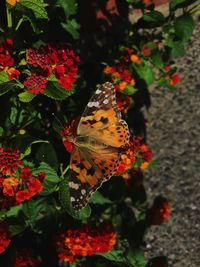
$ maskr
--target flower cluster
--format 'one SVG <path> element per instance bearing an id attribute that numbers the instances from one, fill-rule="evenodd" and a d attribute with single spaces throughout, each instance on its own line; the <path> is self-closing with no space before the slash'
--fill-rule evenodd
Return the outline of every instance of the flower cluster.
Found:
<path id="1" fill-rule="evenodd" d="M 11 241 L 11 237 L 8 229 L 8 225 L 5 222 L 1 221 L 0 222 L 0 254 L 4 252 L 9 245 Z"/>
<path id="2" fill-rule="evenodd" d="M 0 150 L 0 198 L 2 206 L 6 208 L 8 203 L 17 204 L 21 203 L 36 195 L 37 193 L 41 192 L 43 188 L 42 183 L 45 177 L 45 173 L 42 172 L 35 176 L 32 172 L 30 167 L 24 166 L 24 164 L 19 158 L 21 153 L 17 150 L 10 148 L 6 151 L 2 147 Z"/>
<path id="3" fill-rule="evenodd" d="M 28 92 L 37 94 L 39 93 L 43 93 L 46 87 L 46 82 L 47 84 L 48 78 L 53 74 L 62 88 L 68 91 L 71 90 L 76 79 L 78 71 L 78 65 L 80 62 L 79 56 L 78 58 L 73 51 L 67 48 L 49 44 L 38 48 L 34 48 L 28 49 L 27 54 L 27 63 L 35 69 L 31 76 L 26 79 L 23 85 L 28 88 Z"/>
<path id="4" fill-rule="evenodd" d="M 118 174 L 122 174 L 134 167 L 134 163 L 139 159 L 140 164 L 139 168 L 142 170 L 146 169 L 152 160 L 152 153 L 147 144 L 141 144 L 141 142 L 139 139 L 135 139 L 131 138 L 128 149 L 122 153 L 121 158 L 121 162 L 118 168 L 117 173 Z"/>
<path id="5" fill-rule="evenodd" d="M 20 251 L 18 251 L 16 256 L 15 259 L 14 263 L 14 267 L 36 267 L 40 265 L 40 260 L 36 259 L 33 255 L 33 251 L 30 249 L 24 249 Z"/>
<path id="6" fill-rule="evenodd" d="M 67 123 L 65 124 L 64 128 L 61 132 L 61 136 L 63 140 L 63 143 L 67 151 L 70 153 L 72 152 L 73 146 L 72 141 L 71 143 L 70 138 L 73 138 L 73 136 L 76 136 L 76 132 L 78 124 L 80 120 L 80 117 L 76 117 L 78 118 L 73 119 Z"/>
<path id="7" fill-rule="evenodd" d="M 13 44 L 13 41 L 10 39 L 6 39 L 4 42 L 0 43 L 0 72 L 5 70 L 6 69 L 7 69 L 12 66 L 13 66 L 14 62 L 14 60 L 11 56 L 9 51 Z"/>
<path id="8" fill-rule="evenodd" d="M 152 225 L 160 225 L 164 223 L 165 221 L 169 219 L 170 213 L 170 207 L 169 203 L 166 198 L 161 197 L 157 197 L 154 201 L 154 202 L 152 206 L 149 210 L 148 213 L 148 220 L 151 226 Z"/>
<path id="9" fill-rule="evenodd" d="M 112 225 L 108 224 L 104 224 L 94 228 L 90 226 L 86 225 L 82 226 L 77 229 L 71 229 L 65 232 L 62 232 L 56 242 L 57 252 L 58 250 L 58 256 L 62 261 L 71 262 L 75 261 L 77 256 L 85 256 L 92 255 L 96 253 L 105 253 L 113 249 L 116 243 L 117 234 L 113 229 Z"/>
<path id="10" fill-rule="evenodd" d="M 131 86 L 132 87 L 134 87 L 135 83 L 135 81 L 132 76 L 132 74 L 125 64 L 121 63 L 119 63 L 113 66 L 106 66 L 104 69 L 104 73 L 110 75 L 113 83 L 114 83 L 116 91 L 122 91 L 126 89 Z"/>
<path id="11" fill-rule="evenodd" d="M 169 84 L 170 86 L 174 87 L 178 85 L 179 83 L 180 85 L 181 79 L 179 73 L 174 72 L 174 71 L 173 67 L 172 69 L 170 65 L 166 65 L 164 68 L 165 73 L 166 71 L 165 79 Z"/>
<path id="12" fill-rule="evenodd" d="M 121 113 L 122 111 L 125 115 L 133 105 L 133 98 L 131 96 L 123 94 L 117 94 L 116 97 L 116 99 L 118 107 L 121 111 Z"/>

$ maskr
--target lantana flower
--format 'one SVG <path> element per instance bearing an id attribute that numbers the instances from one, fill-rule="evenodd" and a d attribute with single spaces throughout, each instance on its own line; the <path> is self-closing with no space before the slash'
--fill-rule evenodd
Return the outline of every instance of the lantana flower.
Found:
<path id="1" fill-rule="evenodd" d="M 35 257 L 34 257 L 32 249 L 26 249 L 28 248 L 24 249 L 23 249 L 17 252 L 14 262 L 14 267 L 38 267 L 40 264 L 40 260 Z"/>
<path id="2" fill-rule="evenodd" d="M 3 207 L 8 208 L 10 203 L 11 207 L 13 205 L 19 204 L 29 199 L 37 194 L 42 191 L 43 187 L 42 186 L 42 182 L 45 178 L 45 174 L 46 173 L 42 172 L 37 175 L 33 175 L 30 167 L 24 165 L 24 164 L 20 159 L 20 154 L 19 150 L 14 150 L 10 147 L 7 151 L 3 148 L 0 148 L 0 197 L 1 203 Z"/>
<path id="3" fill-rule="evenodd" d="M 151 208 L 149 209 L 148 214 L 148 220 L 151 226 L 152 225 L 160 225 L 164 223 L 165 221 L 169 219 L 170 214 L 171 210 L 170 205 L 167 199 L 162 197 L 157 197 L 154 201 L 154 202 Z"/>
<path id="4" fill-rule="evenodd" d="M 31 48 L 27 50 L 27 62 L 30 68 L 35 68 L 35 72 L 24 81 L 24 86 L 28 88 L 28 92 L 37 94 L 39 93 L 43 93 L 46 87 L 46 85 L 49 76 L 53 74 L 56 78 L 61 87 L 67 91 L 69 91 L 72 89 L 73 85 L 76 80 L 78 72 L 78 66 L 80 62 L 79 57 L 75 55 L 74 51 L 64 47 L 53 45 L 48 44 L 39 48 Z"/>
<path id="5" fill-rule="evenodd" d="M 8 224 L 7 226 L 6 222 L 0 221 L 0 254 L 4 252 L 7 248 L 9 245 L 11 241 L 11 236 L 8 229 Z"/>
<path id="6" fill-rule="evenodd" d="M 107 223 L 108 224 L 103 224 L 97 227 L 92 227 L 88 225 L 84 225 L 79 228 L 71 229 L 61 233 L 56 242 L 56 247 L 58 252 L 58 256 L 61 260 L 71 262 L 75 261 L 78 256 L 86 256 L 93 255 L 96 253 L 105 253 L 113 249 L 117 241 L 117 234 L 113 228 L 112 225 Z"/>

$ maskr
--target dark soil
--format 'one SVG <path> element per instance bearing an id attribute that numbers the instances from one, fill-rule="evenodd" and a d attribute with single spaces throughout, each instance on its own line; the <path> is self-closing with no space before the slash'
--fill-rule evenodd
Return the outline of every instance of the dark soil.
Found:
<path id="1" fill-rule="evenodd" d="M 148 135 L 148 142 L 153 151 L 155 156 L 159 158 L 158 164 L 146 172 L 146 180 L 145 184 L 148 196 L 153 200 L 154 197 L 161 194 L 167 198 L 171 205 L 171 216 L 169 220 L 161 226 L 154 226 L 149 229 L 146 235 L 146 240 L 147 244 L 146 248 L 148 257 L 153 257 L 163 255 L 169 256 L 169 266 L 178 267 L 200 267 L 200 22 L 197 22 L 196 29 L 186 49 L 187 52 L 185 57 L 177 61 L 182 78 L 182 83 L 178 90 L 174 91 L 164 88 L 157 88 L 151 89 L 151 95 L 152 105 L 146 115 L 149 122 L 147 131 Z"/>

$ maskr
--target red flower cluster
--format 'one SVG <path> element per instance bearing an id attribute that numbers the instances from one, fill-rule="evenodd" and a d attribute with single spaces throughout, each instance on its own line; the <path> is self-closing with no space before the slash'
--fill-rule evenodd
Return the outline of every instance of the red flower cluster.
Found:
<path id="1" fill-rule="evenodd" d="M 0 154 L 0 194 L 1 204 L 6 208 L 8 203 L 17 204 L 21 203 L 37 194 L 42 191 L 42 183 L 41 183 L 44 179 L 46 173 L 40 173 L 36 176 L 34 176 L 30 168 L 31 167 L 21 167 L 24 165 L 22 161 L 19 160 L 20 154 L 19 150 L 12 150 L 10 147 L 7 152 L 1 147 Z"/>
<path id="2" fill-rule="evenodd" d="M 13 41 L 10 39 L 6 39 L 5 42 L 1 43 L 0 44 L 0 72 L 9 67 L 13 66 L 14 62 L 14 60 L 11 56 L 9 51 L 12 45 L 13 45 Z"/>
<path id="3" fill-rule="evenodd" d="M 164 69 L 167 74 L 165 77 L 166 80 L 170 82 L 168 83 L 172 86 L 178 86 L 176 85 L 180 84 L 181 80 L 179 73 L 173 73 L 173 70 L 170 65 L 166 65 L 164 68 Z"/>
<path id="4" fill-rule="evenodd" d="M 150 209 L 148 213 L 148 217 L 150 225 L 160 225 L 162 224 L 169 218 L 170 214 L 170 207 L 169 203 L 166 198 L 161 197 L 157 197 L 154 201 L 153 205 Z"/>
<path id="5" fill-rule="evenodd" d="M 117 171 L 117 174 L 122 174 L 127 171 L 133 167 L 136 160 L 139 157 L 141 161 L 139 168 L 142 169 L 142 170 L 147 168 L 149 164 L 152 160 L 152 153 L 149 148 L 148 145 L 144 144 L 141 144 L 141 141 L 138 139 L 131 139 L 129 145 L 128 149 L 124 152 L 122 153 L 121 158 L 121 162 Z"/>
<path id="6" fill-rule="evenodd" d="M 43 76 L 32 73 L 32 77 L 33 81 L 40 88 L 36 90 L 36 87 L 30 87 L 29 83 L 29 91 L 37 94 L 40 92 L 44 92 L 45 86 L 47 79 L 50 75 L 54 74 L 57 79 L 58 83 L 67 91 L 71 90 L 76 79 L 78 71 L 78 65 L 80 62 L 79 56 L 78 58 L 73 51 L 65 47 L 60 47 L 48 44 L 50 45 L 43 46 L 39 48 L 28 49 L 27 54 L 27 63 L 37 68 L 40 68 L 40 72 Z M 27 83 L 23 84 L 27 87 Z M 35 75 L 33 80 L 33 74 Z"/>
<path id="7" fill-rule="evenodd" d="M 14 264 L 14 267 L 35 267 L 39 266 L 40 262 L 41 261 L 33 257 L 33 251 L 30 249 L 24 249 L 20 251 L 19 251 L 16 256 Z"/>
<path id="8" fill-rule="evenodd" d="M 36 94 L 43 93 L 46 87 L 47 79 L 44 77 L 40 75 L 35 74 L 37 73 L 32 73 L 32 75 L 27 77 L 25 81 L 24 80 L 24 85 L 27 89 L 28 87 L 28 92 L 31 93 L 32 93 Z"/>
<path id="9" fill-rule="evenodd" d="M 61 132 L 61 136 L 63 140 L 63 143 L 67 151 L 70 153 L 72 152 L 73 146 L 72 141 L 71 143 L 70 138 L 73 138 L 73 136 L 76 136 L 76 132 L 78 124 L 80 120 L 80 117 L 78 117 L 74 119 L 65 124 L 64 128 Z"/>
<path id="10" fill-rule="evenodd" d="M 8 225 L 4 222 L 0 221 L 0 254 L 4 252 L 9 245 L 11 241 L 11 237 L 9 232 L 8 229 Z"/>
<path id="11" fill-rule="evenodd" d="M 58 252 L 58 257 L 62 260 L 67 262 L 71 262 L 75 261 L 77 256 L 85 256 L 92 255 L 96 253 L 105 253 L 113 249 L 116 243 L 117 234 L 113 228 L 110 224 L 104 224 L 100 226 L 95 228 L 86 225 L 81 227 L 78 229 L 69 229 L 66 233 L 62 233 L 59 237 L 57 243 L 56 241 L 56 245 Z"/>
<path id="12" fill-rule="evenodd" d="M 135 81 L 133 78 L 131 73 L 123 63 L 119 63 L 114 66 L 108 66 L 104 68 L 104 73 L 107 74 L 111 75 L 111 78 L 115 86 L 116 91 L 122 91 L 126 89 L 128 85 L 134 87 L 135 83 Z"/>
<path id="13" fill-rule="evenodd" d="M 118 107 L 121 111 L 122 112 L 126 114 L 131 107 L 132 107 L 133 103 L 133 98 L 131 96 L 123 94 L 117 94 L 117 103 Z"/>
<path id="14" fill-rule="evenodd" d="M 14 150 L 11 148 L 9 148 L 6 152 L 1 146 L 0 151 L 0 173 L 5 174 L 14 174 L 18 167 L 23 165 L 22 161 L 19 160 L 20 156 L 20 151 L 18 150 Z"/>

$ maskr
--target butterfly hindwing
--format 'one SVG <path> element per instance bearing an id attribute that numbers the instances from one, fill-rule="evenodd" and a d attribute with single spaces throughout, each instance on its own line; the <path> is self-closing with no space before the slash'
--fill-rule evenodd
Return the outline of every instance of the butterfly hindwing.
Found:
<path id="1" fill-rule="evenodd" d="M 120 159 L 120 153 L 115 149 L 110 148 L 104 146 L 101 151 L 101 154 L 97 153 L 93 151 L 85 151 L 77 147 L 75 147 L 73 151 L 71 156 L 70 169 L 69 188 L 70 194 L 70 198 L 72 205 L 75 210 L 78 210 L 84 207 L 87 203 L 92 193 L 100 187 L 102 183 L 108 180 L 114 173 L 117 169 Z"/>

